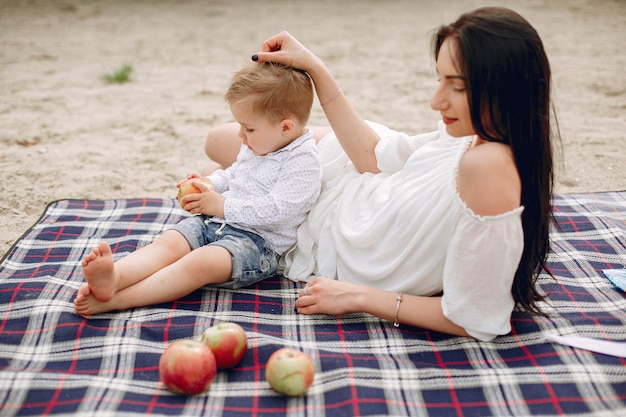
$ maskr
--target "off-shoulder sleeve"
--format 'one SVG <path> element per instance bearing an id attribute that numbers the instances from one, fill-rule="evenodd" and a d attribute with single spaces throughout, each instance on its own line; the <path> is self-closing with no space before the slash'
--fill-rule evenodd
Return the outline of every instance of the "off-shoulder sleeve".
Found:
<path id="1" fill-rule="evenodd" d="M 523 251 L 523 231 L 521 221 L 523 206 L 498 216 L 481 217 L 474 214 L 466 206 L 459 211 L 457 225 L 448 247 L 443 276 L 443 296 L 442 301 L 443 313 L 449 320 L 462 327 L 472 336 L 483 341 L 488 341 L 498 336 L 510 332 L 510 324 L 511 314 L 515 306 L 511 291 L 514 277 Z"/>

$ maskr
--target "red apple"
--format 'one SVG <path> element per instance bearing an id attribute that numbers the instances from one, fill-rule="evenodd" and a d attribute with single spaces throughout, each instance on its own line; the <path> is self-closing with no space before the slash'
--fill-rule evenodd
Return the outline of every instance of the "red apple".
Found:
<path id="1" fill-rule="evenodd" d="M 314 378 L 315 366 L 311 358 L 306 354 L 300 351 L 288 348 L 282 348 L 273 353 L 266 364 L 265 377 L 268 382 L 273 389 L 278 392 L 290 396 L 299 396 L 304 394 L 312 384 Z"/>
<path id="2" fill-rule="evenodd" d="M 189 194 L 199 193 L 201 192 L 197 187 L 192 184 L 192 181 L 195 180 L 205 183 L 210 189 L 214 189 L 213 183 L 208 178 L 202 177 L 195 178 L 190 178 L 184 181 L 179 185 L 178 190 L 177 199 L 184 209 L 184 204 L 181 202 L 182 198 Z"/>
<path id="3" fill-rule="evenodd" d="M 206 390 L 210 385 L 217 372 L 217 367 L 214 355 L 210 349 L 204 344 L 196 340 L 188 339 L 181 339 L 175 341 L 168 346 L 161 356 L 159 363 L 159 370 L 160 378 L 168 390 L 178 394 L 192 395 L 200 393 Z"/>
<path id="4" fill-rule="evenodd" d="M 239 364 L 247 351 L 248 341 L 247 336 L 244 330 L 240 325 L 230 322 L 226 322 L 218 324 L 206 329 L 201 336 L 201 341 L 214 353 L 218 368 L 223 369 L 231 368 Z"/>

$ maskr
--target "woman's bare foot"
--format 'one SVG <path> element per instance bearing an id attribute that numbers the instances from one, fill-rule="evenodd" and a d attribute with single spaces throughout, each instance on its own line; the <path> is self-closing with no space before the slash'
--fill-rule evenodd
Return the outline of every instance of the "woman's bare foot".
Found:
<path id="1" fill-rule="evenodd" d="M 89 284 L 83 284 L 79 289 L 76 297 L 74 301 L 75 311 L 77 314 L 85 317 L 114 310 L 116 309 L 110 303 L 98 301 L 91 292 Z"/>
<path id="2" fill-rule="evenodd" d="M 83 272 L 87 282 L 88 286 L 87 290 L 83 290 L 85 298 L 89 296 L 99 301 L 106 302 L 112 299 L 117 290 L 119 279 L 119 274 L 116 270 L 111 249 L 108 243 L 102 241 L 93 251 L 84 258 L 82 262 Z M 81 295 L 80 289 L 77 298 Z"/>

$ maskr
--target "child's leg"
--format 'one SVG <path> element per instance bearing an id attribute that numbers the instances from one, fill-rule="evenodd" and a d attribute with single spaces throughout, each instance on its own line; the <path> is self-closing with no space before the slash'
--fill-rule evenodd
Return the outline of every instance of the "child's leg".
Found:
<path id="1" fill-rule="evenodd" d="M 86 316 L 114 310 L 123 310 L 133 307 L 152 305 L 176 300 L 207 284 L 213 284 L 225 282 L 229 279 L 232 273 L 232 260 L 230 252 L 223 247 L 211 245 L 200 247 L 165 267 L 156 271 L 150 276 L 131 285 L 124 287 L 117 291 L 109 301 L 105 302 L 100 301 L 87 291 L 80 291 L 75 301 L 75 308 L 77 313 Z"/>
<path id="2" fill-rule="evenodd" d="M 137 250 L 117 262 L 113 263 L 113 255 L 110 247 L 107 242 L 103 242 L 82 260 L 83 273 L 86 279 L 89 291 L 94 297 L 101 301 L 109 301 L 116 292 L 143 279 L 166 266 L 174 262 L 190 252 L 190 248 L 185 238 L 179 233 L 175 231 L 167 231 L 151 244 Z"/>

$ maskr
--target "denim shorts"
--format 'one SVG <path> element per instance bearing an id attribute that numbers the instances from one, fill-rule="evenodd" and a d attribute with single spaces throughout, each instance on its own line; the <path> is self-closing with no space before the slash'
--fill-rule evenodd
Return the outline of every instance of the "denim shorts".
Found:
<path id="1" fill-rule="evenodd" d="M 211 221 L 210 217 L 202 215 L 197 215 L 185 219 L 171 228 L 181 233 L 188 242 L 192 250 L 208 245 L 215 245 L 223 247 L 230 252 L 232 259 L 232 274 L 230 280 L 216 286 L 225 288 L 236 289 L 251 285 L 276 274 L 280 256 L 266 243 L 265 239 L 255 233 L 244 230 L 219 222 Z"/>

